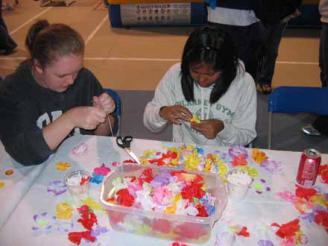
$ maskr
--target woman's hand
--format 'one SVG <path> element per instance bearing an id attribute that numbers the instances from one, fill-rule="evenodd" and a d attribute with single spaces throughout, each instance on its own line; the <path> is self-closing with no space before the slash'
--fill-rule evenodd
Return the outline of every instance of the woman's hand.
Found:
<path id="1" fill-rule="evenodd" d="M 100 108 L 105 111 L 106 114 L 108 114 L 112 113 L 115 109 L 115 103 L 113 99 L 108 94 L 104 92 L 99 96 L 98 97 L 96 96 L 93 97 L 93 106 L 99 108 Z"/>
<path id="2" fill-rule="evenodd" d="M 171 106 L 165 106 L 160 109 L 159 114 L 161 117 L 171 123 L 176 124 L 181 124 L 183 120 L 184 121 L 188 122 L 190 121 L 192 117 L 192 113 L 185 107 L 181 105 L 175 105 Z"/>
<path id="3" fill-rule="evenodd" d="M 215 119 L 211 119 L 209 120 L 203 120 L 199 123 L 191 123 L 191 127 L 196 130 L 202 134 L 208 139 L 214 139 L 217 135 L 218 133 L 224 129 L 224 125 L 223 121 Z"/>

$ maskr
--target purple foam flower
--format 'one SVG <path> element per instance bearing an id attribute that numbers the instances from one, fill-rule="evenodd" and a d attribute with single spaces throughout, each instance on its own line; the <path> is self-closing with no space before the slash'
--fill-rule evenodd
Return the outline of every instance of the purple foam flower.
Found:
<path id="1" fill-rule="evenodd" d="M 261 166 L 270 173 L 274 174 L 277 173 L 281 172 L 282 168 L 281 162 L 273 160 L 265 160 L 262 164 Z"/>
<path id="2" fill-rule="evenodd" d="M 229 147 L 229 148 L 228 152 L 231 158 L 235 158 L 242 155 L 243 156 L 244 156 L 246 160 L 248 156 L 248 154 L 246 148 L 243 146 L 233 146 Z"/>
<path id="3" fill-rule="evenodd" d="M 267 240 L 259 240 L 257 244 L 259 245 L 257 246 L 273 246 L 275 245 L 271 242 L 273 241 Z"/>
<path id="4" fill-rule="evenodd" d="M 97 226 L 92 230 L 91 235 L 95 237 L 96 237 L 100 235 L 108 232 L 109 231 L 106 227 L 98 226 Z"/>
<path id="5" fill-rule="evenodd" d="M 153 187 L 164 186 L 170 183 L 171 174 L 167 171 L 162 171 L 162 172 L 155 176 L 153 180 L 152 179 L 151 184 Z"/>
<path id="6" fill-rule="evenodd" d="M 54 180 L 50 182 L 47 188 L 47 192 L 51 193 L 55 196 L 57 196 L 64 193 L 65 191 L 66 193 L 67 188 L 66 184 L 63 181 L 59 180 Z"/>
<path id="7" fill-rule="evenodd" d="M 310 223 L 313 223 L 314 221 L 314 213 L 312 212 L 313 213 L 308 213 L 302 214 L 300 215 L 300 219 L 306 221 Z"/>

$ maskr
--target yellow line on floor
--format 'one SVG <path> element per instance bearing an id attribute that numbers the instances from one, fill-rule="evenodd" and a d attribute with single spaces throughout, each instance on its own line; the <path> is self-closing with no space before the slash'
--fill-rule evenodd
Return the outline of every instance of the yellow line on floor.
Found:
<path id="1" fill-rule="evenodd" d="M 93 37 L 94 37 L 97 32 L 101 27 L 105 21 L 107 21 L 108 18 L 107 13 L 105 16 L 97 26 L 93 32 L 88 36 L 85 42 L 85 44 L 86 46 Z"/>
<path id="2" fill-rule="evenodd" d="M 12 35 L 18 31 L 22 28 L 24 27 L 39 17 L 47 12 L 51 9 L 53 8 L 51 7 L 49 7 L 47 8 L 35 16 L 31 18 L 27 21 L 25 22 L 21 25 L 16 28 L 10 32 L 10 35 Z"/>

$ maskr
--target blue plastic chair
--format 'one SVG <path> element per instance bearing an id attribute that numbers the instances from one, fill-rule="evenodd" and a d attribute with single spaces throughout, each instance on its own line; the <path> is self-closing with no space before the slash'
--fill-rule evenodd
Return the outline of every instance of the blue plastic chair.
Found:
<path id="1" fill-rule="evenodd" d="M 271 145 L 272 119 L 272 113 L 311 113 L 319 115 L 328 115 L 328 88 L 310 87 L 295 87 L 283 86 L 277 88 L 273 90 L 269 97 L 268 106 L 269 115 L 268 134 L 268 149 L 271 149 Z"/>
<path id="2" fill-rule="evenodd" d="M 121 118 L 122 112 L 122 104 L 121 99 L 117 92 L 111 89 L 107 88 L 103 89 L 112 97 L 115 102 L 116 106 L 115 111 L 113 112 L 117 119 L 117 121 L 113 129 L 113 134 L 120 135 Z"/>

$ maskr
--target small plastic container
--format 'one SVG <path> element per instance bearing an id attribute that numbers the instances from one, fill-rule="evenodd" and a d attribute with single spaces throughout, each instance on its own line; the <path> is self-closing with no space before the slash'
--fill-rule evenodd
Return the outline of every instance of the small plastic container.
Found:
<path id="1" fill-rule="evenodd" d="M 146 169 L 151 169 L 152 173 L 155 174 L 167 171 L 172 171 L 172 168 L 167 168 L 152 166 L 145 167 L 136 165 L 121 165 L 116 171 L 111 173 L 105 178 L 101 189 L 100 200 L 108 213 L 110 223 L 113 229 L 121 231 L 133 233 L 141 235 L 146 235 L 184 242 L 201 243 L 206 242 L 210 237 L 212 228 L 215 222 L 220 219 L 227 203 L 227 196 L 226 187 L 218 175 L 205 173 L 185 172 L 188 174 L 198 174 L 203 177 L 205 187 L 207 192 L 216 199 L 214 201 L 215 212 L 211 215 L 207 217 L 202 217 L 186 215 L 169 214 L 162 212 L 150 211 L 146 211 L 140 208 L 133 207 L 127 207 L 107 202 L 108 197 L 112 196 L 114 187 L 112 183 L 119 177 L 134 176 L 138 176 Z"/>
<path id="2" fill-rule="evenodd" d="M 68 190 L 77 206 L 78 205 L 80 204 L 82 200 L 88 197 L 89 186 L 89 182 L 90 176 L 88 172 L 83 170 L 78 170 L 68 173 L 65 177 L 65 183 L 68 189 Z"/>
<path id="3" fill-rule="evenodd" d="M 244 199 L 252 182 L 252 179 L 247 173 L 237 169 L 234 169 L 228 173 L 227 178 L 228 184 L 229 198 L 233 200 L 240 200 Z"/>

